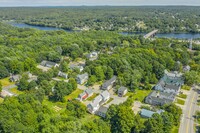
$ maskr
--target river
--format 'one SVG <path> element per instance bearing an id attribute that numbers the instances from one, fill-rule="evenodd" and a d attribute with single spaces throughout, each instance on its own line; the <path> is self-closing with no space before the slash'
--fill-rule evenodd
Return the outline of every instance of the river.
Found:
<path id="1" fill-rule="evenodd" d="M 170 38 L 185 39 L 193 39 L 200 38 L 200 33 L 193 33 L 195 34 L 189 33 L 160 33 L 156 34 L 156 37 L 161 38 Z M 18 23 L 12 22 L 10 23 L 9 24 L 15 27 L 22 28 L 33 28 L 41 30 L 50 31 L 61 30 L 65 30 L 61 28 L 50 27 L 40 26 L 35 26 L 22 23 Z M 133 35 L 137 33 L 134 33 L 122 32 L 119 34 L 126 35 Z M 138 33 L 136 34 L 140 34 L 144 35 L 146 33 Z M 66 30 L 64 31 L 71 32 L 73 31 Z"/>

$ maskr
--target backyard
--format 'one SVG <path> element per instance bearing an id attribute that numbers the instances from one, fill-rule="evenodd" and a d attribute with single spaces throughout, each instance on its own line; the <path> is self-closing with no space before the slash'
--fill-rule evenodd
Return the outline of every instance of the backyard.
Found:
<path id="1" fill-rule="evenodd" d="M 142 90 L 139 89 L 135 90 L 135 92 L 128 92 L 126 96 L 130 96 L 129 97 L 131 96 L 134 100 L 138 101 L 143 102 L 146 96 L 148 96 L 151 91 L 152 90 Z"/>
<path id="2" fill-rule="evenodd" d="M 8 78 L 0 79 L 0 81 L 3 87 L 10 86 L 10 85 L 14 85 L 15 83 L 14 82 L 10 82 L 9 77 Z"/>

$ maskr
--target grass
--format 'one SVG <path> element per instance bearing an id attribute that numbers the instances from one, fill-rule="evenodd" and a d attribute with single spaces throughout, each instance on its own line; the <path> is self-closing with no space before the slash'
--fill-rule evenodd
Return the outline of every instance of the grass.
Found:
<path id="1" fill-rule="evenodd" d="M 88 101 L 92 101 L 97 95 L 100 95 L 96 93 L 95 92 L 92 96 L 87 99 Z"/>
<path id="2" fill-rule="evenodd" d="M 103 104 L 105 105 L 111 102 L 114 98 L 110 98 L 106 103 Z"/>
<path id="3" fill-rule="evenodd" d="M 181 104 L 179 105 L 184 105 L 185 103 L 185 101 L 180 99 L 176 99 L 176 103 Z"/>
<path id="4" fill-rule="evenodd" d="M 179 129 L 178 126 L 174 126 L 172 129 L 171 133 L 178 133 Z"/>
<path id="5" fill-rule="evenodd" d="M 43 105 L 45 105 L 49 108 L 55 111 L 56 112 L 54 108 L 55 108 L 56 105 L 58 107 L 62 109 L 58 112 L 60 112 L 64 110 L 66 106 L 66 103 L 59 102 L 55 102 L 49 101 L 48 97 L 46 97 L 43 101 Z"/>
<path id="6" fill-rule="evenodd" d="M 187 95 L 185 94 L 179 94 L 178 97 L 185 99 L 187 98 Z"/>
<path id="7" fill-rule="evenodd" d="M 67 100 L 70 99 L 74 99 L 78 97 L 79 94 L 83 92 L 83 90 L 77 89 L 70 94 L 71 95 L 65 96 L 66 101 Z"/>
<path id="8" fill-rule="evenodd" d="M 96 115 L 92 115 L 88 113 L 87 113 L 84 118 L 80 119 L 80 122 L 83 124 L 88 122 L 89 121 L 87 120 L 92 121 L 95 119 L 99 119 L 100 117 Z"/>
<path id="9" fill-rule="evenodd" d="M 10 85 L 14 85 L 16 83 L 14 82 L 10 82 L 9 77 L 8 78 L 0 79 L 0 81 L 3 87 L 10 86 Z"/>
<path id="10" fill-rule="evenodd" d="M 181 89 L 185 90 L 189 90 L 188 91 L 192 88 L 190 86 L 184 85 L 183 85 Z"/>
<path id="11" fill-rule="evenodd" d="M 15 88 L 10 89 L 11 92 L 18 95 L 25 93 L 23 92 L 18 90 L 16 86 Z"/>
<path id="12" fill-rule="evenodd" d="M 4 99 L 0 97 L 0 102 L 1 104 L 4 100 Z"/>
<path id="13" fill-rule="evenodd" d="M 137 89 L 137 90 L 134 91 L 136 92 L 129 92 L 125 95 L 128 96 L 130 96 L 135 100 L 142 102 L 143 102 L 146 96 L 148 96 L 151 91 L 152 90 L 141 90 Z"/>

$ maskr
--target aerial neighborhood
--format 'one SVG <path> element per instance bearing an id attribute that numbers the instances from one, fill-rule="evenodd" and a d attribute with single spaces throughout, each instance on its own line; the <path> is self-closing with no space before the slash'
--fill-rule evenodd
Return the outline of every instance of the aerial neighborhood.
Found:
<path id="1" fill-rule="evenodd" d="M 2 3 L 0 0 L 0 133 L 200 133 L 200 33 L 200 8 L 190 1 L 185 2 L 194 4 L 195 6 L 164 6 L 120 7 L 104 6 L 86 7 L 88 6 L 72 7 L 59 6 L 53 7 L 22 7 L 2 8 Z M 34 5 L 46 3 L 43 1 L 39 2 L 35 0 Z M 17 2 L 16 5 L 30 3 L 28 2 Z M 111 1 L 101 1 L 97 3 L 112 3 Z M 95 0 L 92 3 L 86 0 L 82 3 L 88 3 L 95 4 Z M 52 0 L 46 0 L 50 6 Z M 4 0 L 3 4 L 8 3 L 9 0 Z M 78 0 L 71 3 L 79 4 Z M 53 4 L 59 2 L 54 0 Z M 119 3 L 125 2 L 121 0 Z"/>

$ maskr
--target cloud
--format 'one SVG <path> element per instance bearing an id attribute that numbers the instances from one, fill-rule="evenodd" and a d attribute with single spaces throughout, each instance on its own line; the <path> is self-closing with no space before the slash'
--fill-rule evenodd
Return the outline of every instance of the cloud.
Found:
<path id="1" fill-rule="evenodd" d="M 76 5 L 74 6 L 83 5 L 197 5 L 195 6 L 200 5 L 200 0 L 0 0 L 0 6 L 67 6 Z"/>

